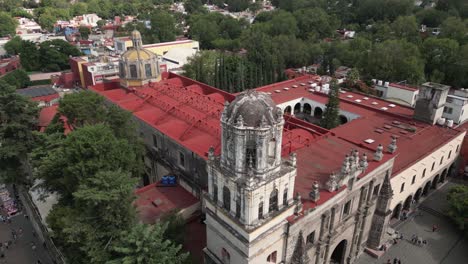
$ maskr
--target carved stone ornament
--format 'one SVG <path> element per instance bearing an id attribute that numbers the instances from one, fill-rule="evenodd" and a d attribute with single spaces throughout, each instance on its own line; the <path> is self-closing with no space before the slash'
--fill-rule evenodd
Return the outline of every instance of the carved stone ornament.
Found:
<path id="1" fill-rule="evenodd" d="M 338 181 L 337 177 L 335 173 L 332 173 L 329 178 L 329 179 L 326 184 L 327 187 L 329 192 L 331 192 L 335 191 L 338 187 Z"/>

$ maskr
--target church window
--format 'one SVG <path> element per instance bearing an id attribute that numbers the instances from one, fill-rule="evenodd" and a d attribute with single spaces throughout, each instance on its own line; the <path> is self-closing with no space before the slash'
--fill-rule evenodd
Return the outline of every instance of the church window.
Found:
<path id="1" fill-rule="evenodd" d="M 229 264 L 230 262 L 230 255 L 228 251 L 224 248 L 222 248 L 221 256 L 222 258 L 222 262 L 225 264 Z"/>
<path id="2" fill-rule="evenodd" d="M 254 168 L 256 165 L 256 148 L 254 147 L 249 147 L 249 145 L 246 149 L 246 150 L 247 165 L 249 166 L 250 162 Z"/>
<path id="3" fill-rule="evenodd" d="M 314 243 L 315 237 L 315 231 L 312 232 L 307 236 L 306 241 L 307 244 L 311 244 Z"/>
<path id="4" fill-rule="evenodd" d="M 373 193 L 373 197 L 376 197 L 378 195 L 379 191 L 380 185 L 378 185 L 374 187 Z"/>
<path id="5" fill-rule="evenodd" d="M 459 146 L 461 145 L 457 145 L 456 152 L 460 151 L 459 150 Z"/>
<path id="6" fill-rule="evenodd" d="M 215 181 L 213 184 L 213 199 L 216 203 L 218 200 L 218 187 Z"/>
<path id="7" fill-rule="evenodd" d="M 344 206 L 343 212 L 343 216 L 346 216 L 350 214 L 351 205 L 351 201 L 348 201 Z"/>
<path id="8" fill-rule="evenodd" d="M 268 148 L 269 154 L 269 158 L 273 158 L 272 159 L 275 157 L 276 147 L 276 141 L 274 138 L 270 140 L 269 145 L 269 150 Z"/>
<path id="9" fill-rule="evenodd" d="M 276 263 L 277 261 L 277 251 L 274 251 L 274 252 L 270 254 L 267 258 L 267 262 L 270 263 Z"/>
<path id="10" fill-rule="evenodd" d="M 422 174 L 422 178 L 424 178 L 425 177 L 426 169 L 424 169 Z"/>
<path id="11" fill-rule="evenodd" d="M 261 202 L 259 203 L 258 214 L 258 219 L 262 219 L 263 217 L 263 202 Z"/>
<path id="12" fill-rule="evenodd" d="M 440 166 L 443 162 L 444 157 L 442 156 L 440 160 Z"/>
<path id="13" fill-rule="evenodd" d="M 433 171 L 435 166 L 435 162 L 433 162 L 431 169 L 431 171 Z"/>
<path id="14" fill-rule="evenodd" d="M 288 197 L 288 191 L 287 187 L 284 191 L 283 196 L 283 205 L 285 206 L 287 205 Z"/>
<path id="15" fill-rule="evenodd" d="M 130 70 L 130 76 L 131 78 L 135 78 L 139 77 L 137 75 L 137 69 L 136 65 L 131 65 L 129 66 Z"/>
<path id="16" fill-rule="evenodd" d="M 179 153 L 179 165 L 183 167 L 185 167 L 185 157 L 184 153 L 180 152 Z"/>
<path id="17" fill-rule="evenodd" d="M 236 201 L 236 218 L 240 218 L 241 210 L 241 197 L 242 196 L 238 195 Z"/>
<path id="18" fill-rule="evenodd" d="M 275 191 L 274 189 L 270 195 L 269 204 L 269 212 L 277 211 L 278 209 L 278 191 L 276 188 Z"/>
<path id="19" fill-rule="evenodd" d="M 147 78 L 152 77 L 152 73 L 151 64 L 145 64 L 145 74 Z"/>
<path id="20" fill-rule="evenodd" d="M 412 184 L 414 184 L 415 183 L 416 175 L 414 175 L 412 179 L 411 185 Z"/>
<path id="21" fill-rule="evenodd" d="M 450 151 L 448 155 L 448 159 L 452 158 L 451 157 L 451 155 L 452 151 Z"/>
<path id="22" fill-rule="evenodd" d="M 223 186 L 223 207 L 228 211 L 230 211 L 230 192 L 229 188 L 225 186 L 224 188 Z"/>
<path id="23" fill-rule="evenodd" d="M 405 185 L 405 183 L 402 183 L 400 190 L 400 193 L 404 191 Z"/>

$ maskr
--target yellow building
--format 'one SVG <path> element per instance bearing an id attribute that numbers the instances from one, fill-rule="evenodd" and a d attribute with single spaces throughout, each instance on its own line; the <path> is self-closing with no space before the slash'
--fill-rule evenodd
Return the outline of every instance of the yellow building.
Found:
<path id="1" fill-rule="evenodd" d="M 157 55 L 143 47 L 140 32 L 135 29 L 132 33 L 132 44 L 133 48 L 128 50 L 122 54 L 119 63 L 119 76 L 121 80 L 121 85 L 124 87 L 136 87 L 143 86 L 148 83 L 154 81 L 160 81 L 160 69 Z"/>
<path id="2" fill-rule="evenodd" d="M 177 41 L 151 44 L 143 45 L 142 47 L 154 53 L 159 56 L 162 56 L 172 49 L 177 48 L 188 48 L 193 49 L 197 51 L 199 50 L 199 42 L 192 40 L 179 40 Z M 114 42 L 114 46 L 116 53 L 122 53 L 133 47 L 133 43 L 130 37 L 123 37 L 121 38 L 116 38 Z"/>

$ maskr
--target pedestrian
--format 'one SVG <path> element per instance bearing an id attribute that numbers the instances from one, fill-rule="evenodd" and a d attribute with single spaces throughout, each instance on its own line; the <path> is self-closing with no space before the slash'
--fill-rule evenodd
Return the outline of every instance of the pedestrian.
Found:
<path id="1" fill-rule="evenodd" d="M 36 264 L 41 264 L 43 263 L 39 260 L 37 260 Z"/>
<path id="2" fill-rule="evenodd" d="M 397 264 L 398 260 L 399 259 L 395 258 L 393 260 L 393 264 Z"/>
<path id="3" fill-rule="evenodd" d="M 432 232 L 436 232 L 438 228 L 438 226 L 434 224 L 432 227 Z"/>
<path id="4" fill-rule="evenodd" d="M 424 241 L 422 242 L 424 246 L 427 245 L 427 241 L 426 240 L 422 240 Z"/>
<path id="5" fill-rule="evenodd" d="M 29 217 L 25 212 L 24 217 L 27 219 L 29 219 Z"/>
<path id="6" fill-rule="evenodd" d="M 391 260 L 389 258 L 387 261 L 387 264 L 391 264 Z"/>
<path id="7" fill-rule="evenodd" d="M 18 234 L 21 236 L 23 233 L 23 229 L 21 228 L 18 229 Z"/>
<path id="8" fill-rule="evenodd" d="M 403 240 L 403 234 L 400 234 L 400 235 L 399 239 Z"/>
<path id="9" fill-rule="evenodd" d="M 31 242 L 31 247 L 34 252 L 36 250 L 36 246 L 34 242 Z"/>
<path id="10" fill-rule="evenodd" d="M 398 264 L 401 264 L 401 260 L 399 258 L 398 260 Z"/>

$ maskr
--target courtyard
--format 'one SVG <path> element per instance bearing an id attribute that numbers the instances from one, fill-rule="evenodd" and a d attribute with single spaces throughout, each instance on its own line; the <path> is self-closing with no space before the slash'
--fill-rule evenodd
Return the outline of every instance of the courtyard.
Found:
<path id="1" fill-rule="evenodd" d="M 447 208 L 446 195 L 450 187 L 454 186 L 454 183 L 448 182 L 437 190 L 432 192 L 421 204 L 421 206 L 416 213 L 403 222 L 396 223 L 393 228 L 403 235 L 403 240 L 401 240 L 395 245 L 391 246 L 385 254 L 379 259 L 374 258 L 364 252 L 357 261 L 357 264 L 377 264 L 387 263 L 388 258 L 393 262 L 393 258 L 399 258 L 402 264 L 449 264 L 468 263 L 468 241 L 463 237 L 463 233 L 459 231 L 445 214 L 444 211 Z M 413 235 L 418 236 L 427 241 L 427 246 L 422 246 L 414 245 L 410 240 Z M 435 232 L 432 232 L 433 225 L 438 225 L 439 229 Z"/>

